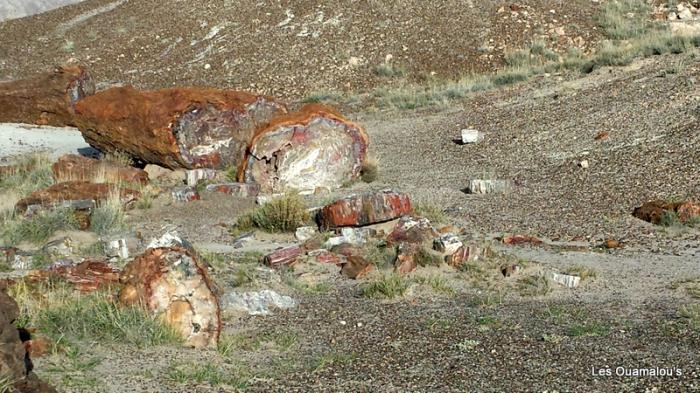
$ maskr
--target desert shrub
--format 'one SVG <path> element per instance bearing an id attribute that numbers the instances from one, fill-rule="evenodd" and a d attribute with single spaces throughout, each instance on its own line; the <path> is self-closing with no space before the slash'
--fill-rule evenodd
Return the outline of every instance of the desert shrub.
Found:
<path id="1" fill-rule="evenodd" d="M 14 165 L 17 170 L 4 176 L 0 176 L 0 191 L 11 191 L 21 196 L 24 196 L 36 190 L 46 187 L 54 183 L 51 168 L 51 160 L 47 155 L 41 154 L 32 154 L 21 157 Z"/>
<path id="2" fill-rule="evenodd" d="M 507 69 L 503 71 L 494 75 L 491 79 L 495 86 L 501 86 L 513 84 L 528 80 L 530 75 L 528 71 L 523 69 Z"/>
<path id="3" fill-rule="evenodd" d="M 409 284 L 406 279 L 396 274 L 388 274 L 366 285 L 362 290 L 362 296 L 375 299 L 378 298 L 382 298 L 391 299 L 404 296 L 408 288 Z"/>
<path id="4" fill-rule="evenodd" d="M 16 245 L 24 241 L 36 244 L 41 244 L 51 237 L 56 231 L 65 230 L 76 229 L 78 226 L 73 209 L 62 208 L 49 211 L 40 212 L 29 218 L 20 217 L 12 218 L 8 217 L 3 220 L 3 228 L 0 234 L 5 245 Z"/>
<path id="5" fill-rule="evenodd" d="M 421 247 L 415 256 L 416 264 L 421 267 L 432 266 L 440 266 L 444 261 L 442 255 L 426 247 Z"/>
<path id="6" fill-rule="evenodd" d="M 271 232 L 290 232 L 308 223 L 310 216 L 303 200 L 298 194 L 288 193 L 281 197 L 277 198 L 254 210 L 240 217 L 234 227 L 238 230 L 244 230 L 256 228 Z"/>
<path id="7" fill-rule="evenodd" d="M 520 295 L 524 297 L 530 297 L 543 296 L 551 292 L 551 287 L 549 281 L 546 277 L 537 275 L 530 275 L 522 278 L 518 280 L 517 285 L 517 289 Z"/>
<path id="8" fill-rule="evenodd" d="M 405 68 L 401 67 L 397 67 L 389 64 L 383 63 L 375 68 L 374 71 L 377 76 L 389 78 L 400 77 L 405 76 L 406 72 Z"/>
<path id="9" fill-rule="evenodd" d="M 649 29 L 648 17 L 651 9 L 645 0 L 612 0 L 604 4 L 598 18 L 598 22 L 610 38 L 617 39 L 628 39 L 638 37 L 644 35 Z"/>
<path id="10" fill-rule="evenodd" d="M 115 195 L 110 196 L 106 201 L 96 208 L 93 211 L 90 218 L 91 230 L 100 235 L 104 235 L 119 232 L 126 229 L 124 210 L 121 203 L 119 195 L 116 192 Z"/>
<path id="11" fill-rule="evenodd" d="M 379 171 L 378 166 L 378 162 L 375 158 L 369 157 L 364 161 L 361 170 L 361 178 L 363 182 L 367 183 L 371 183 L 377 180 Z"/>
<path id="12" fill-rule="evenodd" d="M 419 202 L 413 206 L 413 210 L 416 215 L 422 217 L 427 218 L 431 223 L 436 224 L 446 223 L 449 220 L 443 209 L 436 205 L 428 203 L 423 203 Z"/>

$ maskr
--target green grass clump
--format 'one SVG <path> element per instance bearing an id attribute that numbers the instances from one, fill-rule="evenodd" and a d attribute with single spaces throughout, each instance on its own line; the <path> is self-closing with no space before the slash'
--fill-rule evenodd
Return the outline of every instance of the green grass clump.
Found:
<path id="1" fill-rule="evenodd" d="M 700 329 L 700 304 L 690 304 L 692 305 L 687 305 L 680 308 L 678 312 L 678 316 L 684 320 L 689 326 L 695 329 Z"/>
<path id="2" fill-rule="evenodd" d="M 415 256 L 416 265 L 421 267 L 434 266 L 436 267 L 442 265 L 444 261 L 443 255 L 439 253 L 425 247 L 421 247 Z"/>
<path id="3" fill-rule="evenodd" d="M 105 235 L 122 231 L 126 229 L 125 217 L 125 213 L 118 196 L 119 195 L 112 197 L 93 210 L 90 219 L 91 230 L 100 235 Z"/>
<path id="4" fill-rule="evenodd" d="M 608 334 L 610 330 L 609 326 L 599 322 L 591 322 L 593 323 L 581 324 L 577 324 L 569 328 L 568 334 L 572 337 L 597 336 L 604 336 Z"/>
<path id="5" fill-rule="evenodd" d="M 517 289 L 520 295 L 524 297 L 531 297 L 544 296 L 551 292 L 551 287 L 549 281 L 546 277 L 542 276 L 533 275 L 521 278 L 517 283 Z"/>
<path id="6" fill-rule="evenodd" d="M 380 77 L 391 78 L 402 77 L 406 75 L 406 68 L 393 66 L 385 63 L 378 66 L 374 70 L 375 74 Z"/>
<path id="7" fill-rule="evenodd" d="M 248 384 L 250 377 L 249 373 L 244 367 L 236 367 L 235 369 L 225 368 L 209 363 L 199 364 L 201 363 L 189 363 L 185 364 L 175 364 L 171 365 L 167 372 L 167 377 L 172 381 L 181 384 L 197 383 L 198 384 L 206 383 L 212 386 L 230 386 L 239 389 L 244 389 Z"/>
<path id="8" fill-rule="evenodd" d="M 651 9 L 645 0 L 612 0 L 604 4 L 598 18 L 598 22 L 609 37 L 620 40 L 634 38 L 644 35 L 649 31 L 649 24 L 648 20 Z"/>
<path id="9" fill-rule="evenodd" d="M 182 339 L 174 330 L 159 319 L 150 315 L 147 311 L 140 307 L 120 307 L 113 300 L 108 291 L 98 291 L 87 294 L 79 293 L 66 284 L 52 281 L 39 284 L 17 283 L 9 288 L 10 295 L 16 300 L 21 310 L 20 325 L 35 327 L 43 335 L 47 337 L 55 344 L 74 340 L 107 343 L 127 343 L 140 348 L 150 346 L 181 343 Z"/>
<path id="10" fill-rule="evenodd" d="M 51 160 L 47 155 L 41 154 L 32 154 L 20 158 L 14 165 L 16 169 L 13 173 L 0 177 L 0 191 L 10 191 L 19 195 L 24 196 L 36 190 L 50 186 L 53 182 L 53 175 L 51 169 Z"/>
<path id="11" fill-rule="evenodd" d="M 597 272 L 595 269 L 581 265 L 576 265 L 564 270 L 563 273 L 566 274 L 580 277 L 582 281 L 590 279 L 593 279 L 597 277 Z"/>
<path id="12" fill-rule="evenodd" d="M 455 288 L 450 285 L 448 281 L 444 278 L 436 275 L 432 275 L 428 276 L 418 276 L 414 278 L 415 282 L 421 285 L 429 287 L 434 292 L 451 296 L 456 294 Z"/>
<path id="13" fill-rule="evenodd" d="M 492 77 L 492 81 L 495 86 L 503 86 L 513 84 L 524 81 L 528 80 L 530 76 L 530 72 L 525 69 L 507 69 L 499 73 L 498 73 Z"/>
<path id="14" fill-rule="evenodd" d="M 391 299 L 399 297 L 403 297 L 408 289 L 409 285 L 408 281 L 404 278 L 396 274 L 388 274 L 379 279 L 368 284 L 362 289 L 362 296 L 373 299 Z"/>
<path id="15" fill-rule="evenodd" d="M 448 222 L 448 218 L 443 209 L 436 205 L 428 203 L 418 203 L 413 206 L 413 210 L 415 214 L 421 217 L 428 219 L 431 223 L 436 224 L 443 224 Z"/>
<path id="16" fill-rule="evenodd" d="M 336 92 L 322 91 L 314 92 L 309 95 L 303 99 L 302 103 L 335 103 L 341 98 L 341 94 Z"/>
<path id="17" fill-rule="evenodd" d="M 76 229 L 78 226 L 73 210 L 64 208 L 47 211 L 43 211 L 36 214 L 30 218 L 19 217 L 14 219 L 6 218 L 2 221 L 3 229 L 0 233 L 3 243 L 9 246 L 13 246 L 25 241 L 35 244 L 41 244 L 50 238 L 56 231 Z"/>
<path id="18" fill-rule="evenodd" d="M 310 216 L 303 200 L 299 195 L 290 193 L 275 199 L 249 213 L 242 216 L 238 219 L 234 229 L 238 231 L 242 231 L 257 228 L 270 232 L 290 232 L 296 230 L 296 228 L 306 225 L 310 220 Z"/>

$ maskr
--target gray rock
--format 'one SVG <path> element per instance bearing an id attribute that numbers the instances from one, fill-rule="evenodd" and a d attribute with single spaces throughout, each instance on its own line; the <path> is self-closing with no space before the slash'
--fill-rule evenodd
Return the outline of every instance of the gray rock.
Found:
<path id="1" fill-rule="evenodd" d="M 259 292 L 230 293 L 222 299 L 222 307 L 231 310 L 245 312 L 251 315 L 268 315 L 272 314 L 271 308 L 290 309 L 297 306 L 297 301 L 288 296 L 283 296 L 272 290 L 263 290 Z"/>
<path id="2" fill-rule="evenodd" d="M 570 275 L 552 272 L 549 271 L 548 278 L 557 283 L 561 285 L 565 286 L 569 288 L 575 288 L 579 285 L 581 278 L 577 276 Z"/>
<path id="3" fill-rule="evenodd" d="M 461 129 L 461 138 L 462 144 L 471 144 L 480 142 L 484 140 L 485 136 L 482 132 L 474 129 Z"/>
<path id="4" fill-rule="evenodd" d="M 508 191 L 511 187 L 511 183 L 509 181 L 501 180 L 488 180 L 474 179 L 469 181 L 469 184 L 467 188 L 467 192 L 471 194 L 479 194 L 500 193 L 504 193 Z"/>
<path id="5" fill-rule="evenodd" d="M 308 240 L 312 238 L 317 234 L 318 234 L 318 231 L 316 227 L 308 226 L 303 226 L 305 227 L 300 227 L 296 229 L 295 234 L 295 238 L 299 241 L 303 242 Z"/>

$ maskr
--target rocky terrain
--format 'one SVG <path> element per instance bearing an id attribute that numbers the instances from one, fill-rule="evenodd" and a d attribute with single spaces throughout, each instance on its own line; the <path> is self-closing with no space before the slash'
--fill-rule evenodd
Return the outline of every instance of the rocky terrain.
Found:
<path id="1" fill-rule="evenodd" d="M 0 393 L 19 391 L 40 378 L 63 392 L 419 392 L 700 392 L 700 62 L 700 39 L 693 35 L 700 18 L 694 2 L 587 1 L 330 3 L 282 2 L 88 1 L 38 15 L 0 23 L 0 91 L 0 114 L 0 198 L 0 287 L 18 302 L 0 333 L 11 336 L 11 376 L 0 361 Z M 24 377 L 16 359 L 27 352 L 35 372 Z"/>

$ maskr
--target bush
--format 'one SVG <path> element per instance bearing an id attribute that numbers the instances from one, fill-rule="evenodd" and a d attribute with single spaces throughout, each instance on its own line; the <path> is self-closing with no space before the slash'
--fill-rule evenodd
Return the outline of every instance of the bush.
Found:
<path id="1" fill-rule="evenodd" d="M 302 199 L 298 194 L 289 193 L 279 198 L 277 198 L 249 213 L 239 217 L 235 226 L 236 230 L 246 230 L 254 228 L 259 228 L 269 232 L 290 232 L 301 226 L 306 225 L 311 218 Z"/>
<path id="2" fill-rule="evenodd" d="M 102 204 L 93 210 L 90 218 L 91 230 L 100 235 L 104 235 L 121 231 L 126 229 L 125 218 L 125 214 L 118 194 L 115 194 Z"/>
<path id="3" fill-rule="evenodd" d="M 617 40 L 634 38 L 644 35 L 649 29 L 649 25 L 648 20 L 650 9 L 649 5 L 643 0 L 614 0 L 605 3 L 598 18 L 599 23 L 609 37 Z"/>
<path id="4" fill-rule="evenodd" d="M 5 219 L 3 223 L 4 228 L 1 234 L 3 242 L 8 246 L 16 245 L 24 241 L 36 244 L 41 244 L 50 238 L 56 231 L 76 229 L 78 226 L 73 209 L 63 209 L 40 212 L 30 218 Z"/>
<path id="5" fill-rule="evenodd" d="M 20 195 L 24 196 L 36 190 L 50 186 L 53 182 L 53 175 L 51 169 L 51 161 L 48 156 L 40 154 L 34 154 L 21 157 L 15 164 L 16 170 L 15 172 L 4 177 L 0 177 L 0 191 L 11 191 Z"/>
<path id="6" fill-rule="evenodd" d="M 391 299 L 404 296 L 408 288 L 408 282 L 402 277 L 396 274 L 384 275 L 381 279 L 379 279 L 366 285 L 362 290 L 362 296 L 369 298 L 382 298 Z"/>

